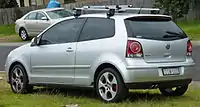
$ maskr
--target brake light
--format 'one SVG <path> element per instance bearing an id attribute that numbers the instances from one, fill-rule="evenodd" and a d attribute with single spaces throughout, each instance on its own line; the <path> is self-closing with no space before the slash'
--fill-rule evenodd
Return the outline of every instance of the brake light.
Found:
<path id="1" fill-rule="evenodd" d="M 126 57 L 131 58 L 143 57 L 143 53 L 141 44 L 137 41 L 132 40 L 128 40 L 127 44 Z"/>
<path id="2" fill-rule="evenodd" d="M 192 54 L 192 44 L 190 40 L 188 40 L 187 45 L 187 56 L 191 56 Z"/>

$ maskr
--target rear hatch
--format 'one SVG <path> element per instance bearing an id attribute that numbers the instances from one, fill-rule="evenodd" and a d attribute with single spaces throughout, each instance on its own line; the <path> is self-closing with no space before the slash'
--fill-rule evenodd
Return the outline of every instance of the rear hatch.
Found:
<path id="1" fill-rule="evenodd" d="M 144 60 L 149 63 L 164 62 L 181 62 L 186 60 L 187 48 L 187 43 L 188 39 L 186 35 L 171 19 L 171 17 L 163 16 L 141 16 L 139 17 L 133 17 L 125 19 L 125 22 L 128 34 L 129 39 L 135 38 L 133 39 L 137 40 L 141 44 L 143 51 Z"/>

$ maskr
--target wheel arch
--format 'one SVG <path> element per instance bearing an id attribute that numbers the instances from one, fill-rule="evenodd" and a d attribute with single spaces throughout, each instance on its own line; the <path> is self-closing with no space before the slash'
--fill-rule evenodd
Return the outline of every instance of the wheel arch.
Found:
<path id="1" fill-rule="evenodd" d="M 125 81 L 124 80 L 124 76 L 123 75 L 120 71 L 120 69 L 113 64 L 106 62 L 101 64 L 100 64 L 95 71 L 93 79 L 93 82 L 95 82 L 99 74 L 103 69 L 107 68 L 111 68 L 115 69 L 121 78 L 124 83 Z"/>
<path id="2" fill-rule="evenodd" d="M 17 61 L 16 61 L 12 63 L 8 69 L 8 76 L 9 80 L 8 78 L 9 81 L 8 81 L 10 84 L 10 80 L 11 70 L 12 70 L 14 66 L 18 64 L 22 66 L 25 70 L 26 75 L 28 76 L 28 74 L 25 67 L 21 62 Z M 29 80 L 29 79 L 28 78 L 28 80 Z"/>
<path id="3" fill-rule="evenodd" d="M 27 32 L 26 28 L 23 26 L 22 25 L 19 29 L 19 34 L 22 29 L 26 30 L 26 32 Z"/>

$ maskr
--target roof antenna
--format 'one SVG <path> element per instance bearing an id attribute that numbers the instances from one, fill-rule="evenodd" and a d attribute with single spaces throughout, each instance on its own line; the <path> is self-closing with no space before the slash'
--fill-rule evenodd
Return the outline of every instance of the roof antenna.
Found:
<path id="1" fill-rule="evenodd" d="M 137 14 L 141 14 L 141 11 L 144 6 L 144 0 L 143 0 L 142 7 L 141 5 L 140 9 Z"/>

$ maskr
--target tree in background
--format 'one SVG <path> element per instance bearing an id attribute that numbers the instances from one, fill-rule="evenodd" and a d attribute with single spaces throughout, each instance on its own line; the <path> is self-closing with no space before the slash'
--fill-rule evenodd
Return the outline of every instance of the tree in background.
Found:
<path id="1" fill-rule="evenodd" d="M 0 0 L 0 8 L 7 8 L 18 7 L 18 2 L 17 4 L 16 0 Z"/>
<path id="2" fill-rule="evenodd" d="M 192 3 L 191 7 L 192 6 L 193 11 L 195 11 L 196 15 L 195 19 L 200 19 L 200 11 L 199 13 L 200 7 L 200 0 L 192 0 L 191 4 Z"/>
<path id="3" fill-rule="evenodd" d="M 195 8 L 196 8 L 200 9 L 200 0 L 192 0 L 192 2 Z"/>
<path id="4" fill-rule="evenodd" d="M 164 14 L 169 15 L 171 15 L 175 21 L 180 18 L 187 14 L 188 14 L 190 6 L 190 4 L 191 0 L 155 0 L 155 6 L 159 8 L 164 10 Z M 198 1 L 200 0 L 196 0 Z"/>

